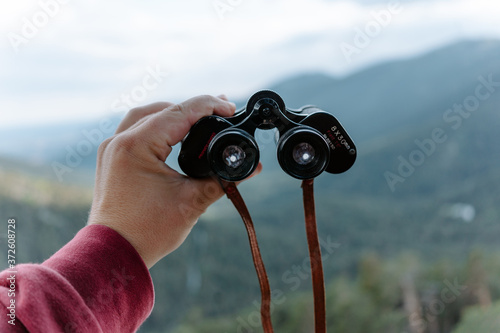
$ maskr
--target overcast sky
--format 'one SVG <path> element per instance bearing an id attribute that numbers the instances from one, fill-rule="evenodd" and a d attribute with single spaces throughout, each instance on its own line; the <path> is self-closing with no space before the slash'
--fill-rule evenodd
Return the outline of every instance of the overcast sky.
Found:
<path id="1" fill-rule="evenodd" d="M 193 95 L 226 93 L 232 99 L 246 99 L 250 94 L 286 77 L 306 71 L 319 71 L 340 77 L 387 59 L 412 56 L 457 40 L 475 38 L 500 38 L 500 2 L 494 0 L 402 1 L 252 0 L 133 1 L 129 0 L 86 1 L 66 0 L 18 0 L 3 3 L 0 13 L 0 115 L 0 128 L 83 119 L 106 117 L 111 112 L 122 114 L 131 106 L 158 100 L 180 101 Z"/>

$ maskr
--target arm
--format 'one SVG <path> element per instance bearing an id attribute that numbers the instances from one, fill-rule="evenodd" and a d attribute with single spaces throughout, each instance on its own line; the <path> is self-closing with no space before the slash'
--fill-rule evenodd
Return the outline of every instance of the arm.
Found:
<path id="1" fill-rule="evenodd" d="M 15 302 L 15 320 L 3 314 L 0 324 L 0 332 L 135 332 L 152 310 L 154 299 L 153 285 L 148 270 L 136 250 L 120 235 L 108 227 L 95 225 L 85 227 L 66 245 L 41 265 L 29 264 L 15 266 L 15 273 L 4 272 L 0 273 L 0 301 L 7 309 L 12 298 Z M 15 275 L 14 288 L 10 289 L 12 280 L 6 280 Z M 15 297 L 8 297 L 9 290 L 14 290 Z"/>
<path id="2" fill-rule="evenodd" d="M 151 312 L 154 296 L 152 283 L 148 270 L 159 260 L 176 249 L 181 244 L 206 208 L 222 196 L 223 191 L 214 179 L 193 179 L 179 174 L 164 163 L 173 148 L 187 133 L 192 125 L 201 117 L 213 114 L 229 116 L 235 112 L 235 105 L 222 98 L 201 96 L 176 105 L 169 103 L 157 103 L 131 110 L 120 124 L 114 136 L 105 141 L 99 146 L 94 196 L 87 227 L 81 230 L 72 241 L 41 265 L 18 265 L 16 276 L 16 329 L 21 332 L 28 330 L 32 332 L 134 332 Z M 9 300 L 7 296 L 7 270 L 0 274 L 0 303 L 7 308 Z M 13 326 L 7 323 L 5 317 L 0 320 L 1 331 L 11 331 Z"/>

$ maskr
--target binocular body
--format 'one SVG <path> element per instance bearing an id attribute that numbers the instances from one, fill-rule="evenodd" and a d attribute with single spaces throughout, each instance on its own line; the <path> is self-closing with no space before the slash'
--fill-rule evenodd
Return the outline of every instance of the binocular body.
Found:
<path id="1" fill-rule="evenodd" d="M 357 151 L 353 142 L 345 130 L 334 116 L 314 106 L 305 106 L 298 110 L 287 109 L 281 96 L 272 91 L 265 90 L 255 93 L 248 101 L 246 107 L 237 111 L 233 117 L 206 116 L 193 125 L 189 133 L 183 141 L 178 159 L 180 168 L 189 176 L 197 178 L 215 176 L 228 181 L 238 181 L 249 177 L 258 166 L 260 153 L 257 143 L 254 137 L 256 129 L 277 129 L 279 136 L 277 143 L 277 158 L 282 169 L 296 179 L 313 179 L 324 171 L 335 174 L 347 171 L 355 162 Z"/>

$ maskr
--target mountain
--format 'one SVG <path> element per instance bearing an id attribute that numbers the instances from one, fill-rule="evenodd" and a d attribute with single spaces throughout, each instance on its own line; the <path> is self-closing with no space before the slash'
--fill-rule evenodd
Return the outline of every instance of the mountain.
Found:
<path id="1" fill-rule="evenodd" d="M 332 281 L 341 275 L 354 279 L 358 272 L 357 264 L 365 251 L 375 251 L 385 258 L 394 258 L 401 252 L 414 251 L 428 262 L 443 257 L 459 262 L 465 260 L 472 249 L 479 248 L 492 252 L 498 250 L 500 210 L 496 201 L 500 194 L 500 151 L 498 130 L 500 123 L 500 40 L 460 42 L 415 58 L 382 64 L 342 78 L 310 73 L 287 79 L 269 87 L 281 95 L 289 107 L 297 108 L 305 104 L 314 104 L 334 114 L 343 124 L 357 145 L 359 158 L 350 170 L 340 175 L 322 174 L 315 182 L 316 204 L 320 238 L 333 244 L 329 258 L 324 264 L 326 281 Z M 49 129 L 12 130 L 0 133 L 0 148 L 18 160 L 0 158 L 0 194 L 2 211 L 15 213 L 25 222 L 23 232 L 26 236 L 18 240 L 27 260 L 42 260 L 69 239 L 84 224 L 90 203 L 91 181 L 97 144 L 87 135 L 101 125 L 95 123 L 55 126 Z M 183 246 L 155 267 L 152 272 L 156 287 L 156 308 L 142 330 L 151 332 L 174 328 L 179 322 L 188 322 L 191 317 L 182 317 L 188 312 L 198 320 L 226 315 L 233 318 L 260 296 L 243 225 L 229 201 L 223 198 L 208 210 Z M 271 284 L 275 288 L 286 291 L 288 296 L 294 295 L 284 274 L 303 262 L 307 255 L 299 181 L 292 179 L 281 171 L 276 161 L 276 148 L 272 135 L 262 132 L 259 136 L 264 172 L 239 186 L 253 216 Z M 92 150 L 60 182 L 52 167 L 53 162 L 65 163 L 70 150 L 75 150 L 85 141 L 91 142 Z M 301 283 L 297 291 L 310 290 L 308 283 Z M 64 201 L 80 192 L 87 194 L 77 199 Z M 37 157 L 33 167 L 26 164 L 33 156 Z M 175 163 L 177 153 L 173 152 L 168 161 Z M 86 180 L 72 183 L 73 178 Z M 37 146 L 36 141 L 42 139 L 44 143 Z"/>
<path id="2" fill-rule="evenodd" d="M 438 120 L 446 110 L 472 92 L 478 83 L 478 77 L 498 76 L 500 72 L 500 43 L 497 39 L 484 41 L 467 41 L 454 44 L 419 57 L 380 64 L 343 78 L 335 78 L 322 74 L 312 74 L 308 73 L 289 78 L 270 87 L 282 96 L 288 107 L 298 108 L 306 104 L 316 105 L 334 114 L 343 123 L 357 143 L 388 136 L 394 133 L 411 131 L 421 124 Z M 74 150 L 79 142 L 88 141 L 83 131 L 90 132 L 100 128 L 99 122 L 108 119 L 115 128 L 121 117 L 111 114 L 94 122 L 61 124 L 40 128 L 35 127 L 7 130 L 0 132 L 0 153 L 42 164 L 54 161 L 63 162 L 68 154 L 67 145 Z M 92 168 L 95 164 L 94 154 L 97 144 L 92 143 L 94 150 L 83 159 L 82 168 Z M 239 101 L 236 105 L 243 106 L 247 101 Z M 102 133 L 106 137 L 111 135 L 112 131 Z"/>
<path id="3" fill-rule="evenodd" d="M 313 75 L 307 74 L 277 84 L 271 87 L 281 95 L 289 107 L 297 108 L 305 104 L 314 104 L 336 115 L 350 132 L 357 142 L 361 142 L 390 134 L 398 130 L 402 132 L 414 129 L 416 125 L 439 118 L 446 109 L 463 100 L 469 94 L 473 93 L 479 76 L 500 75 L 500 40 L 468 41 L 454 44 L 419 57 L 381 64 L 341 79 L 328 78 L 320 74 Z"/>

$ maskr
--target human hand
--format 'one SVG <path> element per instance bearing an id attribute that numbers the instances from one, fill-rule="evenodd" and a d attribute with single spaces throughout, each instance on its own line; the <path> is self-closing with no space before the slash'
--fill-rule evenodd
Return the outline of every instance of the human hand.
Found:
<path id="1" fill-rule="evenodd" d="M 226 117 L 235 114 L 235 105 L 227 101 L 225 97 L 198 96 L 179 104 L 162 102 L 132 109 L 121 122 L 114 136 L 105 141 L 99 146 L 94 197 L 88 223 L 105 225 L 115 230 L 130 242 L 142 257 L 148 268 L 181 245 L 200 216 L 209 206 L 224 194 L 218 182 L 213 179 L 194 179 L 180 174 L 164 163 L 173 146 L 182 140 L 196 121 L 202 117 L 214 114 Z M 255 174 L 262 169 L 260 163 Z"/>

